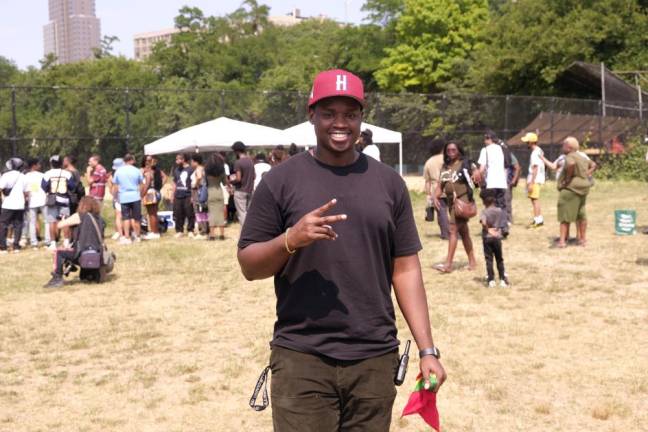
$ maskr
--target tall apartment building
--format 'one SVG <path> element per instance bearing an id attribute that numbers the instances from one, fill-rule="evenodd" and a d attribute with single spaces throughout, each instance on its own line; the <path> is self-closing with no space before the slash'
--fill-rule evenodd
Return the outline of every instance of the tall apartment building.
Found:
<path id="1" fill-rule="evenodd" d="M 170 44 L 172 40 L 173 35 L 180 31 L 176 28 L 167 29 L 153 32 L 135 34 L 133 38 L 134 44 L 134 58 L 137 60 L 143 60 L 150 56 L 156 44 L 162 42 L 166 44 Z"/>
<path id="2" fill-rule="evenodd" d="M 100 20 L 95 15 L 95 0 L 49 0 L 49 16 L 50 22 L 44 26 L 44 51 L 46 55 L 51 53 L 55 55 L 59 64 L 67 63 L 93 58 L 93 48 L 100 48 L 101 40 Z"/>

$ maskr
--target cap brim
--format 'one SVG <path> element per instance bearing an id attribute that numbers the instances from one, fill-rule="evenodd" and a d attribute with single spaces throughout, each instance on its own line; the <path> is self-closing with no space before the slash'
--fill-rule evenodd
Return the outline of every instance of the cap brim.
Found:
<path id="1" fill-rule="evenodd" d="M 366 108 L 366 102 L 363 100 L 355 96 L 347 94 L 335 94 L 328 96 L 324 96 L 312 101 L 308 104 L 308 108 L 310 108 L 314 105 L 326 99 L 337 97 L 342 97 L 349 98 L 354 100 L 360 104 L 362 108 Z"/>

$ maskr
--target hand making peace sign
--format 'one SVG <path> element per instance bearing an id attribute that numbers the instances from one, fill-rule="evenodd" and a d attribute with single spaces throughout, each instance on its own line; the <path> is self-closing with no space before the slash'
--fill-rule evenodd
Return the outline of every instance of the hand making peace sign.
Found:
<path id="1" fill-rule="evenodd" d="M 286 234 L 286 239 L 288 247 L 292 250 L 305 247 L 319 240 L 335 240 L 338 236 L 333 229 L 331 224 L 348 219 L 346 214 L 323 216 L 326 212 L 336 205 L 337 199 L 332 199 L 331 201 L 303 216 Z"/>

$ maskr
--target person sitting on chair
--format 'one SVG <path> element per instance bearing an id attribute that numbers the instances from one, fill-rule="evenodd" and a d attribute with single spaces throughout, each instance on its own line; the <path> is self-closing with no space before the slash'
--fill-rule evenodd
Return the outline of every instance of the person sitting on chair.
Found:
<path id="1" fill-rule="evenodd" d="M 73 248 L 60 248 L 55 251 L 54 260 L 54 269 L 51 280 L 43 287 L 48 288 L 58 288 L 64 285 L 63 275 L 75 269 L 75 265 L 79 265 L 79 260 L 83 251 L 93 250 L 101 254 L 103 247 L 103 234 L 105 223 L 100 215 L 100 206 L 98 201 L 89 196 L 84 196 L 80 201 L 76 213 L 60 222 L 57 228 L 74 227 L 74 239 Z M 85 280 L 94 280 L 99 282 L 103 279 L 99 268 L 89 270 L 82 267 L 80 277 Z M 102 237 L 98 236 L 97 227 Z"/>

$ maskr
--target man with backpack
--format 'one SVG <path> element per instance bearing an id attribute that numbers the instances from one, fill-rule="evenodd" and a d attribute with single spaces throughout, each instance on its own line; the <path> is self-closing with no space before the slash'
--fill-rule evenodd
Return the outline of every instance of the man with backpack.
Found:
<path id="1" fill-rule="evenodd" d="M 46 220 L 49 225 L 51 242 L 49 246 L 49 250 L 56 250 L 56 241 L 58 233 L 58 229 L 57 225 L 58 221 L 70 216 L 70 207 L 71 201 L 70 194 L 76 187 L 72 173 L 63 168 L 63 160 L 59 155 L 55 155 L 50 158 L 50 170 L 44 173 L 42 183 L 42 188 L 47 194 L 46 198 L 47 216 Z M 64 242 L 64 247 L 69 247 L 70 243 L 70 232 L 69 228 L 63 228 Z"/>
<path id="2" fill-rule="evenodd" d="M 20 251 L 20 241 L 23 227 L 25 206 L 28 189 L 24 174 L 20 173 L 24 164 L 22 160 L 18 158 L 11 158 L 6 164 L 8 171 L 0 177 L 0 189 L 4 197 L 0 214 L 0 254 L 7 254 L 7 234 L 9 225 L 13 226 L 14 231 L 13 252 L 16 253 Z"/>

